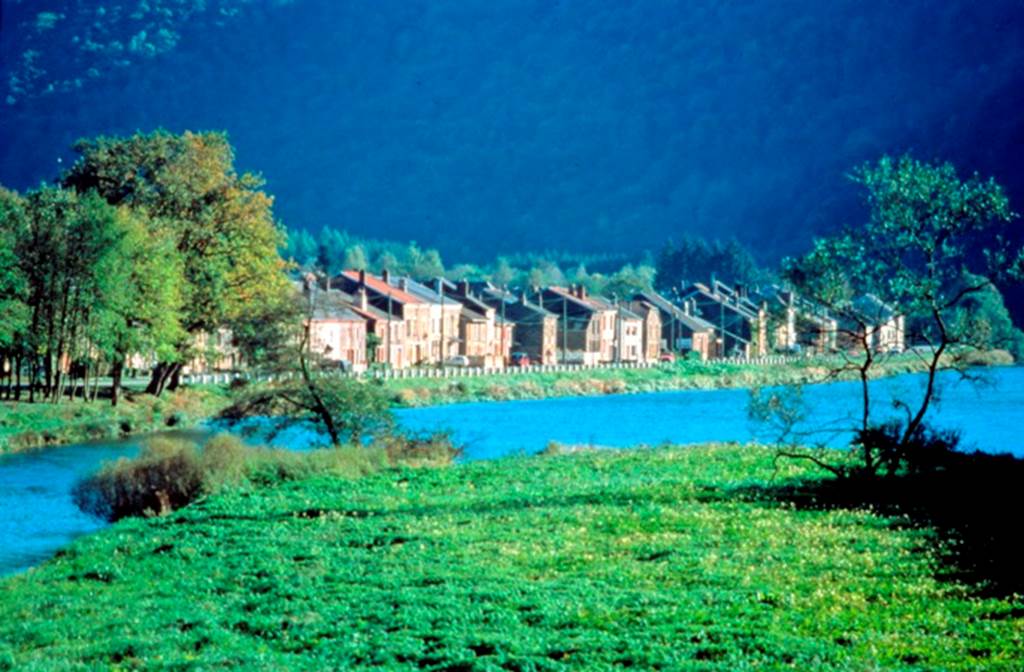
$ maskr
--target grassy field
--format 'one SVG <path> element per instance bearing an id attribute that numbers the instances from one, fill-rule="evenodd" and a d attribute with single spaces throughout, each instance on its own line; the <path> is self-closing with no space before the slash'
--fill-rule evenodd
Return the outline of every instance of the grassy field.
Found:
<path id="1" fill-rule="evenodd" d="M 185 388 L 158 398 L 143 394 L 127 394 L 118 407 L 112 408 L 107 400 L 87 403 L 78 400 L 59 404 L 14 402 L 0 402 L 0 454 L 59 444 L 71 443 L 158 431 L 174 427 L 180 428 L 192 426 L 213 415 L 228 403 L 228 395 L 225 389 L 213 386 Z"/>
<path id="2" fill-rule="evenodd" d="M 775 496 L 804 471 L 788 463 L 776 477 L 768 449 L 712 446 L 519 458 L 447 468 L 388 470 L 356 480 L 320 477 L 261 490 L 248 488 L 224 493 L 162 518 L 128 520 L 75 544 L 44 566 L 0 583 L 0 669 L 206 669 L 313 670 L 364 668 L 448 670 L 670 669 L 697 670 L 1019 670 L 1024 654 L 1024 603 L 1017 597 L 981 597 L 955 580 L 944 560 L 945 545 L 933 529 L 858 508 L 813 508 Z"/>

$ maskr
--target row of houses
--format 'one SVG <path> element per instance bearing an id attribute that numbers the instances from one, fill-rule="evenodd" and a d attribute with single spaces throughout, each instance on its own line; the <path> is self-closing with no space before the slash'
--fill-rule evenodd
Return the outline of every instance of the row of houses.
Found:
<path id="1" fill-rule="evenodd" d="M 903 349 L 903 320 L 871 296 L 863 299 L 865 319 L 852 326 L 828 314 L 824 309 L 784 288 L 772 286 L 751 291 L 714 280 L 678 288 L 671 297 L 645 290 L 619 300 L 589 294 L 584 287 L 547 287 L 513 291 L 485 282 L 454 282 L 441 278 L 422 280 L 382 272 L 380 276 L 355 269 L 325 279 L 307 275 L 295 288 L 304 305 L 309 348 L 325 360 L 358 371 L 376 363 L 398 369 L 451 363 L 497 369 L 518 361 L 539 364 L 571 363 L 589 365 L 616 362 L 654 362 L 670 353 L 695 353 L 704 359 L 723 357 L 755 357 L 778 351 L 822 353 L 863 343 L 867 334 L 870 347 L 893 351 Z"/>
<path id="2" fill-rule="evenodd" d="M 788 289 L 773 285 L 750 290 L 713 280 L 673 289 L 671 296 L 644 290 L 618 300 L 589 294 L 584 287 L 550 287 L 513 291 L 485 282 L 453 282 L 443 278 L 421 281 L 384 272 L 379 276 L 350 269 L 331 278 L 307 275 L 294 287 L 305 316 L 308 348 L 324 360 L 359 371 L 375 363 L 397 369 L 453 363 L 495 369 L 514 363 L 593 365 L 614 362 L 654 362 L 671 353 L 694 353 L 703 359 L 762 356 L 774 352 L 822 353 L 867 347 L 884 352 L 904 350 L 904 319 L 875 296 L 858 297 L 850 310 L 839 317 Z M 239 369 L 243 364 L 231 344 L 231 332 L 201 334 L 196 350 L 202 354 L 187 368 L 192 371 Z"/>

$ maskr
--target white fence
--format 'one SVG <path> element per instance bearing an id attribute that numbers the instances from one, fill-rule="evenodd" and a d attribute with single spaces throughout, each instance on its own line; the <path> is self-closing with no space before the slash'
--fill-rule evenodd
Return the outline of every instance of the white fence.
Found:
<path id="1" fill-rule="evenodd" d="M 373 370 L 361 372 L 323 371 L 317 373 L 319 377 L 334 376 L 390 380 L 442 378 L 446 379 L 498 375 L 519 375 L 533 373 L 551 373 L 576 372 L 592 370 L 647 369 L 659 367 L 663 363 L 643 362 L 624 362 L 593 365 L 575 364 L 538 365 L 505 368 L 479 367 L 414 368 L 387 370 Z M 294 373 L 280 374 L 258 374 L 242 372 L 229 373 L 215 373 L 183 375 L 180 381 L 184 384 L 228 384 L 235 380 L 266 382 L 296 377 Z M 710 362 L 758 365 L 781 365 L 806 359 L 805 357 L 786 355 L 770 355 L 754 358 L 717 358 Z"/>

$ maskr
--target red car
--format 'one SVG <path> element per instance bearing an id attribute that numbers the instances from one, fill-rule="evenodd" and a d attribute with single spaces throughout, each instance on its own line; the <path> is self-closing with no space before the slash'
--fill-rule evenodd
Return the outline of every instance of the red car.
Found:
<path id="1" fill-rule="evenodd" d="M 531 366 L 531 361 L 528 354 L 524 352 L 516 352 L 511 354 L 511 362 L 512 366 L 521 367 Z"/>
<path id="2" fill-rule="evenodd" d="M 670 352 L 663 352 L 659 357 L 659 362 L 668 363 L 673 363 L 676 361 L 676 357 L 674 353 Z"/>

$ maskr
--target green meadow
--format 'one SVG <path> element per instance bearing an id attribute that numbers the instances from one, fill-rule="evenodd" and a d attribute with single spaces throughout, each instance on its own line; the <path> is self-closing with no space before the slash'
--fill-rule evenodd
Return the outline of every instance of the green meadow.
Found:
<path id="1" fill-rule="evenodd" d="M 670 670 L 1019 670 L 1024 656 L 1024 601 L 963 582 L 946 557 L 955 541 L 903 516 L 862 507 L 815 506 L 785 495 L 791 488 L 820 478 L 794 462 L 773 463 L 773 451 L 759 447 L 707 446 L 606 451 L 514 458 L 442 468 L 388 468 L 357 478 L 321 475 L 264 487 L 239 484 L 164 517 L 123 520 L 103 532 L 81 539 L 49 563 L 0 583 L 0 670 L 167 669 L 323 670 L 328 669 L 467 670 L 659 669 Z"/>

